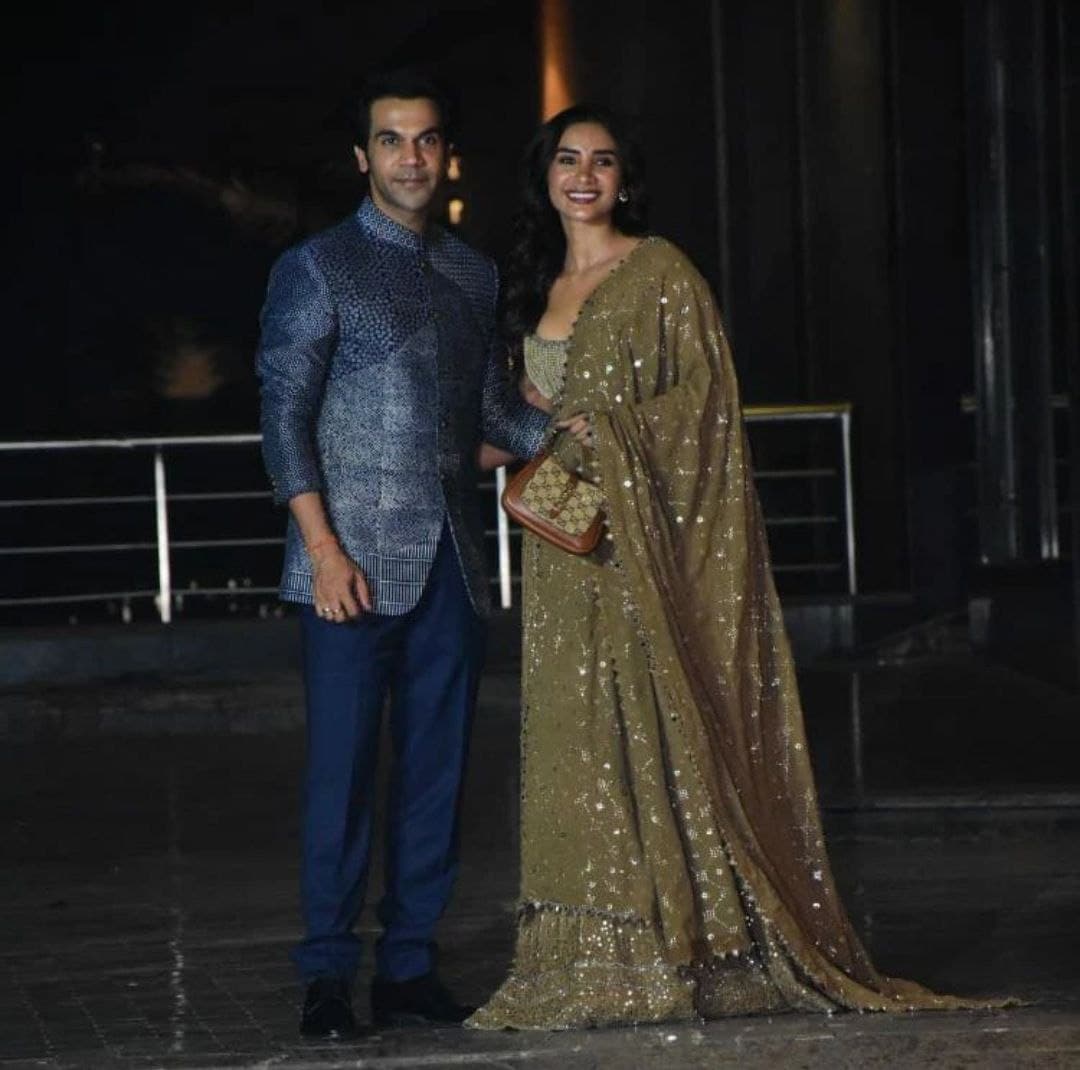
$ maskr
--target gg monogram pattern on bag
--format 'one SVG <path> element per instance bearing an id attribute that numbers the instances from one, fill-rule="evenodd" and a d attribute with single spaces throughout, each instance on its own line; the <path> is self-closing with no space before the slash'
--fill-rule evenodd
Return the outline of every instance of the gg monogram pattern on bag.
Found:
<path id="1" fill-rule="evenodd" d="M 602 495 L 599 488 L 571 475 L 555 459 L 548 457 L 540 466 L 530 480 L 522 495 L 522 502 L 531 510 L 568 534 L 575 536 L 584 533 L 595 520 L 602 501 Z"/>

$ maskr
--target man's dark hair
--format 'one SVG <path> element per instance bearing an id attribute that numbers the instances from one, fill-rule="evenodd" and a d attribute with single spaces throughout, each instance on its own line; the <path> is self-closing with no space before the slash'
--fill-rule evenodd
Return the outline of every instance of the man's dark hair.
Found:
<path id="1" fill-rule="evenodd" d="M 410 100 L 419 99 L 430 99 L 438 110 L 443 137 L 448 142 L 453 140 L 454 111 L 453 102 L 445 87 L 437 80 L 426 72 L 412 68 L 401 68 L 394 70 L 379 72 L 368 77 L 362 88 L 358 102 L 355 144 L 366 151 L 371 131 L 371 107 L 376 100 L 390 97 Z"/>

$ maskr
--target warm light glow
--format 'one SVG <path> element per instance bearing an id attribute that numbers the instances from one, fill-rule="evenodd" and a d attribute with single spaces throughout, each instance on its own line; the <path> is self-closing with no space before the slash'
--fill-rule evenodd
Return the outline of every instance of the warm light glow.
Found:
<path id="1" fill-rule="evenodd" d="M 569 0 L 543 0 L 539 3 L 542 91 L 542 119 L 546 120 L 575 102 L 570 66 L 571 16 Z"/>
<path id="2" fill-rule="evenodd" d="M 448 214 L 449 222 L 453 225 L 457 225 L 461 223 L 465 209 L 465 202 L 459 198 L 451 198 L 448 203 Z"/>
<path id="3" fill-rule="evenodd" d="M 447 178 L 451 181 L 456 181 L 460 180 L 462 171 L 462 161 L 459 155 L 454 154 L 450 156 L 447 171 Z"/>

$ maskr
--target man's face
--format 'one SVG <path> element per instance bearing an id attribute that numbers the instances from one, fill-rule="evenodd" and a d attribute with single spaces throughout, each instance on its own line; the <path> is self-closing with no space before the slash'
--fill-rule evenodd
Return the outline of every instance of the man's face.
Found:
<path id="1" fill-rule="evenodd" d="M 426 98 L 408 99 L 389 97 L 375 100 L 372 104 L 369 142 L 365 149 L 357 145 L 354 150 L 360 171 L 369 177 L 370 193 L 375 205 L 387 215 L 413 230 L 423 230 L 431 203 L 443 177 L 449 153 L 441 128 L 441 118 L 434 102 Z"/>

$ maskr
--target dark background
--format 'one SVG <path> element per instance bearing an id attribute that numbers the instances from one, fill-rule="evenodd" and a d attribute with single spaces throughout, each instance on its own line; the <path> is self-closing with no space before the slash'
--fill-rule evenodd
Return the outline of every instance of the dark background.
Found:
<path id="1" fill-rule="evenodd" d="M 10 209 L 17 269 L 7 279 L 9 311 L 17 336 L 15 367 L 20 383 L 6 436 L 254 429 L 257 409 L 251 366 L 261 299 L 269 266 L 282 248 L 350 211 L 362 191 L 352 155 L 353 96 L 371 66 L 411 63 L 434 65 L 460 90 L 469 238 L 489 247 L 513 204 L 513 175 L 521 144 L 538 117 L 534 12 L 529 4 L 461 3 L 446 7 L 427 3 L 302 5 L 274 0 L 256 5 L 191 5 L 164 11 L 146 4 L 43 5 L 25 17 L 13 65 L 18 81 L 14 110 L 22 148 L 15 161 L 17 192 Z M 206 397 L 182 400 L 175 367 L 179 353 L 207 352 L 221 385 Z"/>
<path id="2" fill-rule="evenodd" d="M 255 6 L 37 5 L 8 40 L 13 154 L 9 265 L 4 284 L 9 379 L 3 438 L 255 429 L 256 397 L 251 361 L 265 275 L 280 249 L 349 210 L 361 191 L 350 153 L 351 96 L 370 67 L 407 62 L 431 65 L 459 89 L 466 238 L 494 254 L 503 250 L 516 196 L 516 161 L 541 112 L 543 21 L 561 8 L 568 43 L 559 58 L 574 94 L 613 103 L 638 118 L 649 166 L 655 229 L 683 246 L 715 285 L 733 337 L 746 402 L 853 401 L 861 590 L 910 592 L 929 609 L 946 608 L 978 590 L 995 568 L 1027 570 L 1035 586 L 1069 587 L 1056 561 L 1071 554 L 1073 486 L 1068 401 L 1076 351 L 1075 229 L 1067 190 L 1075 190 L 1077 6 L 1069 0 L 694 0 L 572 4 L 517 2 L 310 4 L 270 0 Z"/>

